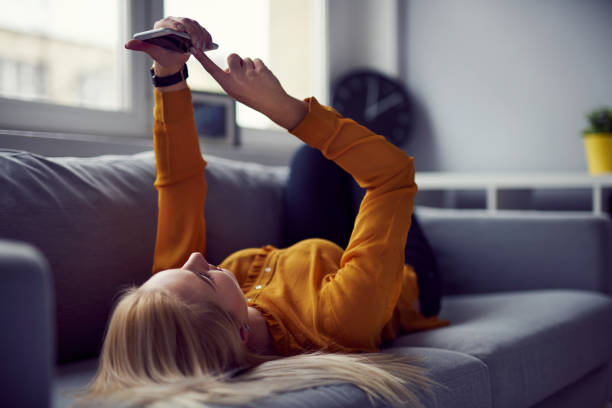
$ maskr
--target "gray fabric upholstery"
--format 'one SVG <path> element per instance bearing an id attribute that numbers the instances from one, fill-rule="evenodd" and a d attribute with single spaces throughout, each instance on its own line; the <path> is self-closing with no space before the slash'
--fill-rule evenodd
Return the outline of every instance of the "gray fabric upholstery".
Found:
<path id="1" fill-rule="evenodd" d="M 447 350 L 414 347 L 394 349 L 394 353 L 407 353 L 421 360 L 419 364 L 428 369 L 430 378 L 438 385 L 434 385 L 431 394 L 420 392 L 420 398 L 427 407 L 483 408 L 492 406 L 487 366 L 479 360 L 471 356 Z M 352 385 L 342 384 L 288 393 L 242 406 L 275 408 L 294 407 L 299 408 L 368 407 L 372 406 L 364 393 Z M 75 363 L 67 364 L 57 369 L 53 406 L 57 408 L 68 407 L 73 399 L 73 394 L 83 388 L 93 376 L 97 363 L 96 359 Z"/>
<path id="2" fill-rule="evenodd" d="M 83 360 L 76 362 L 64 364 L 57 367 L 53 383 L 53 394 L 51 406 L 57 408 L 70 407 L 75 398 L 75 394 L 84 389 L 93 378 L 97 368 L 98 361 L 97 357 L 92 359 Z"/>
<path id="3" fill-rule="evenodd" d="M 51 395 L 51 384 L 55 350 L 52 282 L 48 265 L 42 254 L 30 245 L 0 240 L 0 381 L 2 392 L 0 399 L 0 405 L 7 407 L 45 407 Z"/>
<path id="4" fill-rule="evenodd" d="M 3 192 L 0 203 L 0 217 L 11 221 L 0 224 L 0 237 L 29 242 L 45 254 L 53 272 L 57 309 L 58 359 L 62 362 L 94 356 L 98 351 L 108 312 L 120 286 L 142 282 L 150 273 L 156 226 L 156 193 L 153 187 L 154 167 L 151 155 L 137 155 L 129 158 L 118 156 L 113 157 L 50 159 L 27 153 L 2 153 L 0 157 L 0 185 Z"/>
<path id="5" fill-rule="evenodd" d="M 208 194 L 206 205 L 207 239 L 208 252 L 207 259 L 213 263 L 218 263 L 231 253 L 241 249 L 266 245 L 279 246 L 282 241 L 283 191 L 288 172 L 286 167 L 274 167 L 233 161 L 209 156 L 204 156 L 208 162 L 207 173 Z"/>
<path id="6" fill-rule="evenodd" d="M 26 152 L 0 151 L 0 219 L 11 221 L 0 223 L 0 237 L 28 242 L 41 250 L 49 261 L 54 277 L 54 288 L 57 299 L 58 358 L 61 363 L 97 355 L 109 311 L 119 289 L 135 284 L 140 284 L 150 276 L 155 239 L 157 212 L 157 193 L 153 186 L 155 171 L 153 151 L 129 156 L 102 156 L 90 158 L 47 158 Z M 208 257 L 211 262 L 218 262 L 234 250 L 267 244 L 278 245 L 281 239 L 282 186 L 287 170 L 206 157 L 212 164 L 207 168 L 208 198 L 205 211 L 208 225 Z"/>
<path id="7" fill-rule="evenodd" d="M 609 363 L 598 367 L 572 385 L 564 388 L 552 396 L 534 405 L 534 408 L 560 408 L 591 407 L 610 407 L 605 403 L 608 401 L 606 393 L 606 385 L 610 383 L 612 370 Z"/>
<path id="8" fill-rule="evenodd" d="M 426 346 L 452 350 L 472 355 L 484 362 L 489 368 L 494 407 L 527 407 L 547 397 L 554 392 L 574 382 L 595 368 L 612 359 L 612 302 L 608 296 L 591 292 L 564 290 L 537 291 L 461 296 L 450 296 L 445 298 L 442 316 L 452 321 L 451 326 L 435 330 L 416 333 L 398 338 L 393 342 L 392 346 Z"/>
<path id="9" fill-rule="evenodd" d="M 445 210 L 421 207 L 416 210 L 422 227 L 434 250 L 444 282 L 445 293 L 450 294 L 526 290 L 549 288 L 570 288 L 612 293 L 612 266 L 611 262 L 612 244 L 609 218 L 590 214 L 502 211 L 493 215 L 485 211 Z"/>

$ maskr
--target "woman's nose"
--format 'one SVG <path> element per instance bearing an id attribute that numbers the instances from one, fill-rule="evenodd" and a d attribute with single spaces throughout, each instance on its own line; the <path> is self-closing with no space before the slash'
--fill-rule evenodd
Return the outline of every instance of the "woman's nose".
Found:
<path id="1" fill-rule="evenodd" d="M 207 271 L 211 269 L 211 266 L 200 252 L 193 252 L 190 256 L 186 263 L 185 262 L 184 268 L 188 268 L 191 267 L 196 269 L 196 271 Z"/>

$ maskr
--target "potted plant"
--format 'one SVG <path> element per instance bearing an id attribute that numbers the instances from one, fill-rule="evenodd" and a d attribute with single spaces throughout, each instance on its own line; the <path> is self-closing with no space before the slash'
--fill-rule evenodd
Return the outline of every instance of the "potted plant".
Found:
<path id="1" fill-rule="evenodd" d="M 594 110 L 586 115 L 589 125 L 583 132 L 583 136 L 589 171 L 592 174 L 598 174 L 612 172 L 612 108 L 603 107 Z"/>

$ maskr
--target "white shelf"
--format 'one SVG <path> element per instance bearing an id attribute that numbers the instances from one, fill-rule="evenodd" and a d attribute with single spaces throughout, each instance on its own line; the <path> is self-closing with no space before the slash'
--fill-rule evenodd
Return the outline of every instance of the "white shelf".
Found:
<path id="1" fill-rule="evenodd" d="M 424 191 L 481 190 L 486 192 L 487 210 L 492 211 L 498 211 L 498 192 L 504 190 L 547 189 L 586 189 L 592 191 L 592 211 L 596 214 L 602 214 L 602 189 L 607 188 L 612 189 L 612 173 L 594 176 L 587 173 L 497 173 L 467 173 L 445 172 L 416 172 L 416 180 L 419 190 Z"/>

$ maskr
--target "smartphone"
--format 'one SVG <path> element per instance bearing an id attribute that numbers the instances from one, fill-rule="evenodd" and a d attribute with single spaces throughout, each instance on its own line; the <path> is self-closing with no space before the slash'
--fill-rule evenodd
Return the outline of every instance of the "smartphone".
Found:
<path id="1" fill-rule="evenodd" d="M 147 42 L 175 52 L 184 53 L 188 53 L 192 45 L 190 36 L 186 33 L 167 28 L 160 28 L 137 33 L 133 35 L 133 39 Z M 218 44 L 212 43 L 205 51 L 214 50 L 218 48 Z"/>

